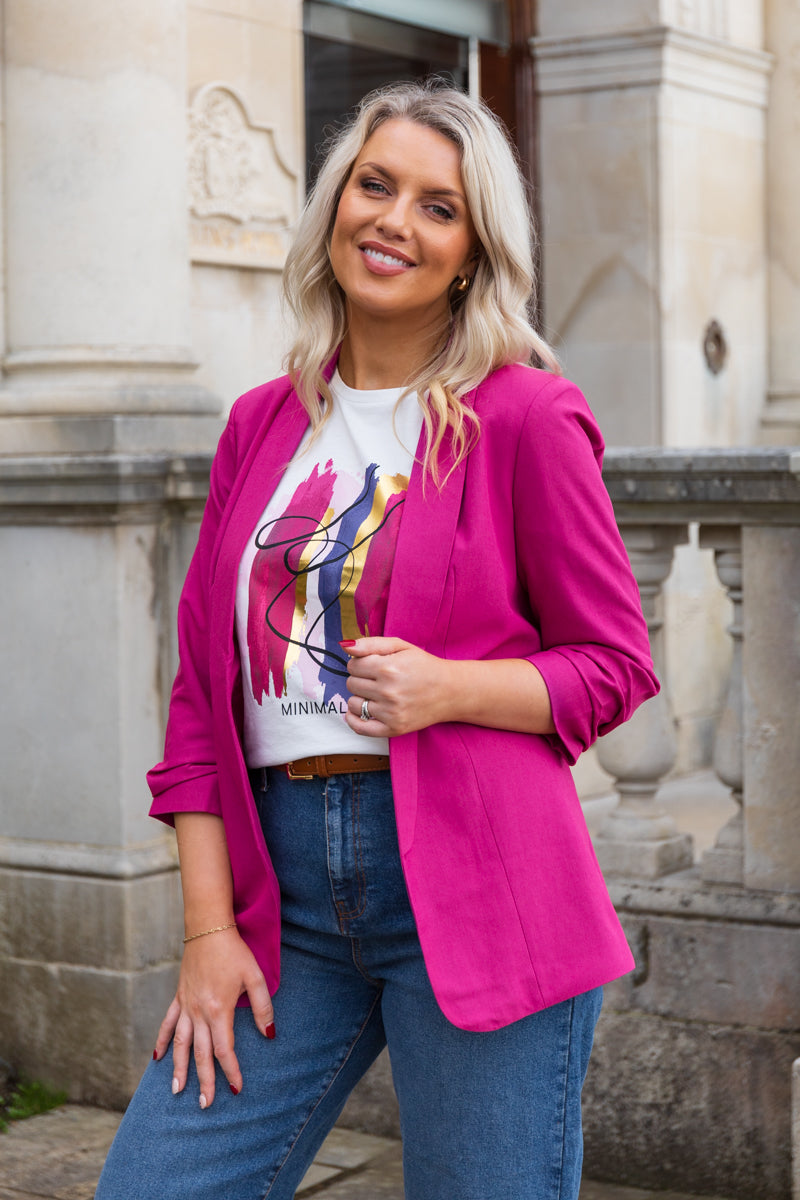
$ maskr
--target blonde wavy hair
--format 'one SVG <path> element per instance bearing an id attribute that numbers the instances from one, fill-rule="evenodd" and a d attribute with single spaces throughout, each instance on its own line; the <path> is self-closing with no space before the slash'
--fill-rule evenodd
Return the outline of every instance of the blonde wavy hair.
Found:
<path id="1" fill-rule="evenodd" d="M 438 484 L 438 454 L 446 433 L 450 429 L 454 458 L 451 469 L 467 455 L 479 435 L 478 418 L 464 398 L 494 370 L 503 365 L 536 361 L 557 373 L 556 355 L 530 323 L 535 300 L 534 231 L 525 185 L 513 150 L 499 121 L 484 104 L 434 79 L 425 83 L 400 83 L 373 91 L 363 99 L 351 120 L 333 139 L 303 213 L 283 274 L 284 298 L 296 321 L 297 333 L 287 357 L 287 369 L 316 433 L 331 412 L 332 396 L 322 372 L 346 334 L 346 299 L 334 276 L 328 253 L 339 200 L 357 157 L 374 131 L 386 121 L 400 119 L 417 123 L 444 135 L 460 149 L 463 186 L 479 243 L 477 266 L 466 294 L 451 290 L 451 320 L 447 335 L 407 383 L 405 394 L 415 389 L 421 406 L 426 433 L 425 469 Z"/>

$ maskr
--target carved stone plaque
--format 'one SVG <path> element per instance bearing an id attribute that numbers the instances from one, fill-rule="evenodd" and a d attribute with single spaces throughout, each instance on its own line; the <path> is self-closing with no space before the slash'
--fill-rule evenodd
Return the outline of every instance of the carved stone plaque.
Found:
<path id="1" fill-rule="evenodd" d="M 189 110 L 188 163 L 191 255 L 192 261 L 253 268 L 282 269 L 288 244 L 288 228 L 296 217 L 298 177 L 284 162 L 277 147 L 273 128 L 252 123 L 242 98 L 228 84 L 210 83 L 196 91 Z"/>

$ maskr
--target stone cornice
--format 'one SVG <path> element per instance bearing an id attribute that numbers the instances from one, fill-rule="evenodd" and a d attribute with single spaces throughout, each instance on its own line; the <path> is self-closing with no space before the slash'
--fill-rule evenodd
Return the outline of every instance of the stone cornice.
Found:
<path id="1" fill-rule="evenodd" d="M 619 522 L 638 524 L 679 524 L 691 521 L 719 524 L 765 524 L 800 525 L 800 447 L 694 448 L 693 449 L 656 448 L 611 448 L 606 452 L 603 474 Z"/>
<path id="2" fill-rule="evenodd" d="M 656 26 L 615 34 L 532 38 L 529 45 L 537 64 L 537 89 L 540 95 L 548 95 L 617 89 L 671 86 L 701 92 L 761 109 L 766 108 L 773 57 L 768 53 L 738 46 L 724 40 L 669 26 Z"/>
<path id="3" fill-rule="evenodd" d="M 148 522 L 159 519 L 166 507 L 179 507 L 182 512 L 199 515 L 207 494 L 212 454 L 205 453 L 177 457 L 173 455 L 82 455 L 0 456 L 0 524 L 26 525 L 121 524 Z"/>

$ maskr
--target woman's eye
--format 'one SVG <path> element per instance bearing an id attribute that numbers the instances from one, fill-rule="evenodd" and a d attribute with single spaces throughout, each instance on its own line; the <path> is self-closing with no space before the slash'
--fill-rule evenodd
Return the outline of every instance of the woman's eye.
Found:
<path id="1" fill-rule="evenodd" d="M 374 193 L 382 194 L 386 193 L 387 189 L 383 183 L 377 180 L 369 179 L 361 181 L 361 186 L 363 190 Z"/>
<path id="2" fill-rule="evenodd" d="M 439 204 L 432 204 L 429 211 L 433 212 L 436 216 L 449 221 L 455 219 L 455 213 L 447 207 Z"/>

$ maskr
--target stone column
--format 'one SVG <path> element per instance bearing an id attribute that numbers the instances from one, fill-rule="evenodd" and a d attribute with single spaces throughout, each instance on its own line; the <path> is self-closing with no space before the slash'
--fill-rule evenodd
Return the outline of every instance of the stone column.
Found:
<path id="1" fill-rule="evenodd" d="M 693 860 L 692 837 L 679 833 L 674 821 L 654 800 L 661 780 L 675 764 L 676 752 L 674 729 L 667 688 L 662 685 L 661 692 L 639 708 L 629 722 L 601 738 L 598 743 L 598 761 L 613 777 L 621 800 L 603 824 L 594 842 L 600 864 L 605 874 L 653 878 L 691 866 Z M 622 532 L 640 592 L 656 668 L 663 679 L 662 623 L 659 610 L 659 595 L 671 568 L 674 546 L 687 540 L 684 526 L 621 526 Z"/>
<path id="2" fill-rule="evenodd" d="M 727 591 L 733 606 L 732 622 L 728 628 L 733 644 L 730 672 L 725 698 L 715 732 L 713 763 L 716 774 L 731 791 L 731 797 L 739 808 L 720 831 L 714 846 L 703 855 L 701 876 L 708 882 L 741 884 L 743 879 L 743 735 L 742 706 L 742 567 L 741 530 L 736 527 L 700 526 L 699 547 L 713 549 L 718 577 Z"/>
<path id="3" fill-rule="evenodd" d="M 563 354 L 566 371 L 588 392 L 610 445 L 731 444 L 751 441 L 757 429 L 766 374 L 765 186 L 763 162 L 770 58 L 762 50 L 761 0 L 722 0 L 717 4 L 658 4 L 627 0 L 604 6 L 592 0 L 540 0 L 538 37 L 532 39 L 540 98 L 545 322 Z M 722 334 L 723 354 L 715 356 L 709 332 L 715 320 Z"/>
<path id="4" fill-rule="evenodd" d="M 744 882 L 747 887 L 776 892 L 800 893 L 800 820 L 798 816 L 800 789 L 800 526 L 761 526 L 742 529 L 744 605 L 743 635 L 744 801 Z"/>
<path id="5" fill-rule="evenodd" d="M 144 771 L 160 758 L 174 601 L 167 582 L 182 575 L 208 477 L 208 453 L 189 476 L 187 507 L 176 497 L 186 482 L 186 453 L 212 447 L 219 431 L 217 399 L 194 383 L 190 339 L 186 167 L 186 0 L 87 0 L 65 5 L 54 0 L 8 0 L 4 5 L 6 332 L 0 405 L 0 651 L 6 682 L 0 702 L 0 894 L 0 1054 L 31 1075 L 63 1087 L 76 1099 L 124 1105 L 152 1048 L 152 1038 L 173 988 L 181 922 L 172 836 L 149 818 Z"/>
<path id="6" fill-rule="evenodd" d="M 188 224 L 186 194 L 186 0 L 148 0 L 114 5 L 113 12 L 100 0 L 65 6 L 56 0 L 8 0 L 4 5 L 5 75 L 6 316 L 5 385 L 0 392 L 0 448 L 4 453 L 207 448 L 218 430 L 218 400 L 191 380 L 196 365 L 190 349 Z"/>
<path id="7" fill-rule="evenodd" d="M 800 76 L 796 67 L 800 54 L 800 12 L 796 0 L 770 0 L 765 5 L 767 47 L 775 59 L 767 121 L 767 228 L 770 325 L 769 330 L 769 386 L 761 422 L 761 440 L 767 444 L 800 444 L 800 344 L 796 333 L 800 324 L 800 226 L 797 220 L 797 199 L 800 194 L 800 126 L 796 117 L 800 106 Z"/>

